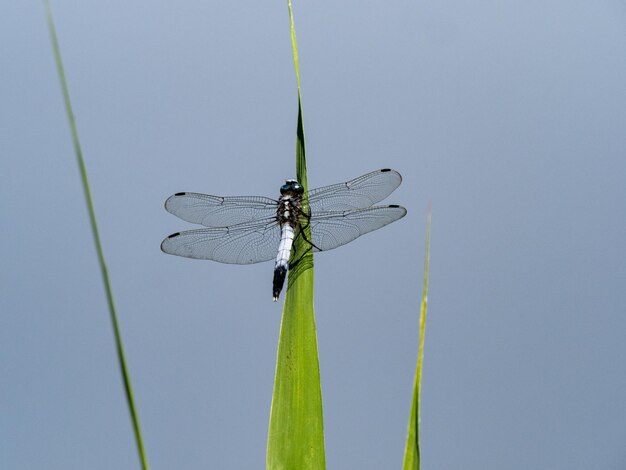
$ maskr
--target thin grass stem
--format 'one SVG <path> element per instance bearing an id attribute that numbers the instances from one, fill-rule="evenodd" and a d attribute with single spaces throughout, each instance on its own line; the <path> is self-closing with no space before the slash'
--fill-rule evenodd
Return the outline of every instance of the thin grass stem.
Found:
<path id="1" fill-rule="evenodd" d="M 405 449 L 403 468 L 405 470 L 419 470 L 420 466 L 420 411 L 421 389 L 421 382 L 423 367 L 424 344 L 425 338 L 425 328 L 427 311 L 430 246 L 430 236 L 432 216 L 432 211 L 429 206 L 427 220 L 427 228 L 425 246 L 424 270 L 422 300 L 420 306 L 419 333 L 419 341 L 417 362 L 413 390 L 413 396 Z"/>
<path id="2" fill-rule="evenodd" d="M 99 232 L 85 164 L 80 143 L 67 84 L 51 8 L 49 1 L 44 0 L 46 15 L 54 57 L 63 95 L 66 110 L 70 127 L 71 135 L 88 211 L 90 224 L 99 264 L 115 339 L 118 360 L 124 385 L 126 398 L 132 421 L 137 448 L 143 470 L 149 469 L 143 442 L 138 415 L 133 394 L 130 377 L 125 357 L 121 334 L 115 307 L 114 299 Z"/>

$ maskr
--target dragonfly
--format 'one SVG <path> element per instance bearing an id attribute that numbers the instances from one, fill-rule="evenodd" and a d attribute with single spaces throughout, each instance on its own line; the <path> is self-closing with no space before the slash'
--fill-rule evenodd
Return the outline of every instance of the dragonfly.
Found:
<path id="1" fill-rule="evenodd" d="M 245 265 L 274 260 L 273 300 L 277 301 L 282 290 L 292 257 L 295 239 L 302 236 L 308 251 L 321 252 L 330 250 L 350 242 L 362 235 L 401 219 L 407 212 L 405 208 L 398 205 L 375 205 L 387 197 L 400 185 L 402 178 L 398 172 L 387 167 L 363 175 L 349 181 L 322 187 L 308 191 L 305 198 L 304 188 L 297 180 L 287 179 L 280 189 L 281 196 L 277 199 L 259 196 L 241 196 L 223 197 L 191 192 L 179 192 L 169 197 L 165 202 L 165 210 L 187 222 L 203 225 L 205 228 L 177 232 L 170 235 L 161 242 L 161 250 L 168 254 L 195 259 L 210 260 L 222 263 Z"/>

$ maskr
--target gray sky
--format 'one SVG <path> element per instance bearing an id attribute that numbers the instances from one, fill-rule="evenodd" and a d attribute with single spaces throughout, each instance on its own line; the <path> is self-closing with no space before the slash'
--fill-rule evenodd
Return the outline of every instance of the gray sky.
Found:
<path id="1" fill-rule="evenodd" d="M 415 2 L 296 2 L 294 6 L 300 53 L 310 184 L 315 187 L 338 182 L 384 166 L 400 170 L 405 181 L 388 201 L 408 207 L 406 219 L 316 259 L 316 306 L 328 469 L 387 469 L 401 466 L 417 347 L 417 314 L 421 288 L 426 206 L 434 204 L 430 288 L 423 393 L 423 468 L 442 470 L 561 469 L 626 469 L 626 184 L 626 7 L 623 1 Z M 158 245 L 168 233 L 191 227 L 163 210 L 164 198 L 177 191 L 276 196 L 284 179 L 294 176 L 296 99 L 286 2 L 56 1 L 53 7 L 116 300 L 150 462 L 153 469 L 263 468 L 281 307 L 271 301 L 271 264 L 232 266 L 165 256 Z M 103 291 L 40 2 L 5 2 L 0 12 L 0 196 L 3 203 L 0 290 L 0 463 L 2 469 L 138 469 Z"/>

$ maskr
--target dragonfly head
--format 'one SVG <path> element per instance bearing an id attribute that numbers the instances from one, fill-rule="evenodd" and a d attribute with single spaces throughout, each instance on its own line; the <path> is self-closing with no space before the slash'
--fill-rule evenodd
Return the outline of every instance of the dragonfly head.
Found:
<path id="1" fill-rule="evenodd" d="M 294 179 L 286 180 L 285 184 L 281 186 L 280 191 L 281 195 L 292 194 L 298 195 L 302 195 L 304 191 L 303 186 Z"/>

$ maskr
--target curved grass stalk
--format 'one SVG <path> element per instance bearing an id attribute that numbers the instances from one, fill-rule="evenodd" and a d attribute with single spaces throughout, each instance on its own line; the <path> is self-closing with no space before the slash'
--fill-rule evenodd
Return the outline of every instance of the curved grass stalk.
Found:
<path id="1" fill-rule="evenodd" d="M 107 299 L 109 312 L 114 334 L 119 365 L 124 384 L 126 397 L 132 421 L 137 448 L 143 470 L 148 470 L 148 464 L 143 442 L 138 415 L 135 404 L 128 368 L 126 363 L 120 328 L 117 317 L 112 290 L 99 233 L 85 164 L 79 139 L 67 85 L 59 46 L 50 5 L 48 0 L 44 0 L 47 20 L 57 71 L 60 81 L 66 110 L 68 117 L 72 139 L 89 215 L 90 224 Z"/>

